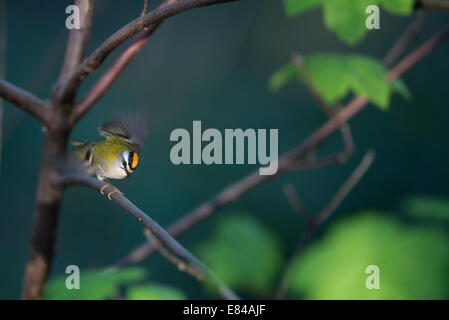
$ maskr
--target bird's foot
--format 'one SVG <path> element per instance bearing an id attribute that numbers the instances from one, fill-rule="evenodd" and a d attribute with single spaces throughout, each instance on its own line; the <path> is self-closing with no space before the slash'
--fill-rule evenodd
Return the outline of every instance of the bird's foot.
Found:
<path id="1" fill-rule="evenodd" d="M 119 194 L 123 195 L 123 193 L 115 187 L 114 188 L 113 186 L 114 190 L 108 193 L 108 197 L 110 201 L 111 199 L 111 195 L 115 193 L 119 193 Z"/>
<path id="2" fill-rule="evenodd" d="M 113 195 L 115 193 L 120 193 L 122 195 L 124 194 L 118 189 L 114 186 L 109 183 L 110 182 L 105 181 L 104 180 L 105 184 L 100 190 L 101 194 L 105 195 L 104 190 L 107 189 L 109 187 L 113 189 L 113 191 L 109 192 L 107 196 L 110 201 L 111 199 L 111 195 Z"/>

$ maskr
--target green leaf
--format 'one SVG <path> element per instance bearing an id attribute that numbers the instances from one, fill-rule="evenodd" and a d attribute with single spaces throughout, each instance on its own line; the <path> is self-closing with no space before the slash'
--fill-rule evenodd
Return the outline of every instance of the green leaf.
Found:
<path id="1" fill-rule="evenodd" d="M 402 207 L 403 211 L 412 216 L 420 218 L 428 218 L 445 221 L 449 222 L 449 198 L 436 197 L 432 196 L 413 196 L 403 200 Z"/>
<path id="2" fill-rule="evenodd" d="M 323 239 L 310 246 L 295 263 L 293 276 L 290 288 L 292 293 L 310 299 L 447 299 L 449 295 L 449 255 L 448 236 L 438 230 L 427 228 L 406 226 L 391 216 L 371 211 L 367 211 L 346 219 L 336 224 L 331 228 Z M 366 268 L 371 265 L 379 266 L 380 278 L 380 290 L 367 289 L 365 285 L 368 276 L 365 272 Z"/>
<path id="3" fill-rule="evenodd" d="M 286 14 L 291 17 L 301 13 L 305 11 L 310 10 L 316 8 L 319 4 L 323 2 L 325 0 L 284 0 L 284 3 Z"/>
<path id="4" fill-rule="evenodd" d="M 386 110 L 389 105 L 392 91 L 398 92 L 406 98 L 410 100 L 411 95 L 408 89 L 403 82 L 399 79 L 390 84 L 385 80 L 387 70 L 383 65 L 374 59 L 368 57 L 357 55 L 351 55 L 347 56 L 338 54 L 314 54 L 305 57 L 305 66 L 313 86 L 326 102 L 332 106 L 347 96 L 351 92 L 357 95 L 361 95 L 366 97 L 381 109 Z M 274 90 L 278 90 L 288 82 L 292 80 L 303 79 L 303 76 L 294 63 L 289 63 L 274 73 L 270 79 L 269 83 L 269 87 Z"/>
<path id="5" fill-rule="evenodd" d="M 269 83 L 269 88 L 272 90 L 277 91 L 287 83 L 292 80 L 294 79 L 298 79 L 299 77 L 299 72 L 297 67 L 292 63 L 291 63 L 284 66 L 273 74 L 270 78 Z"/>
<path id="6" fill-rule="evenodd" d="M 229 215 L 220 219 L 215 226 L 212 238 L 196 247 L 199 258 L 215 272 L 221 280 L 235 290 L 243 290 L 256 295 L 261 295 L 268 294 L 272 289 L 273 284 L 282 262 L 280 243 L 277 237 L 270 230 L 253 218 L 244 214 Z"/>
<path id="7" fill-rule="evenodd" d="M 155 284 L 151 284 L 134 286 L 128 289 L 127 292 L 126 299 L 131 300 L 186 300 L 187 298 L 185 294 L 181 291 L 175 288 L 159 284 Z"/>
<path id="8" fill-rule="evenodd" d="M 413 10 L 415 0 L 377 0 L 382 7 L 388 11 L 394 14 L 403 15 L 405 16 L 410 14 Z"/>
<path id="9" fill-rule="evenodd" d="M 391 92 L 390 86 L 385 80 L 386 69 L 380 63 L 373 59 L 367 57 L 354 55 L 350 56 L 345 56 L 337 54 L 318 54 L 305 57 L 306 67 L 315 88 L 329 105 L 333 105 L 337 102 L 345 97 L 351 92 L 355 94 L 366 96 L 376 105 L 382 109 L 386 109 L 389 104 Z"/>
<path id="10" fill-rule="evenodd" d="M 124 285 L 142 280 L 147 275 L 144 269 L 135 267 L 113 271 L 96 270 L 80 271 L 80 289 L 75 289 L 69 290 L 66 286 L 66 280 L 69 275 L 64 274 L 56 277 L 50 281 L 46 293 L 46 299 L 81 300 L 95 300 L 112 298 L 119 293 L 119 288 Z"/>
<path id="11" fill-rule="evenodd" d="M 310 55 L 305 57 L 306 65 L 306 69 L 310 76 L 313 86 L 320 94 L 328 104 L 332 105 L 334 104 L 346 96 L 350 87 L 350 79 L 348 76 L 348 68 L 345 57 L 337 54 L 319 54 L 315 55 Z"/>
<path id="12" fill-rule="evenodd" d="M 352 45 L 362 39 L 368 31 L 365 25 L 365 21 L 367 17 L 365 11 L 367 6 L 373 4 L 373 0 L 327 0 L 323 3 L 324 7 L 324 20 L 327 27 L 337 33 L 339 38 L 347 43 Z"/>
<path id="13" fill-rule="evenodd" d="M 398 93 L 399 94 L 405 99 L 409 101 L 412 99 L 412 94 L 402 79 L 399 78 L 392 82 L 392 89 L 393 91 Z"/>
<path id="14" fill-rule="evenodd" d="M 373 59 L 361 56 L 349 56 L 347 59 L 350 71 L 350 86 L 356 94 L 363 95 L 369 98 L 377 106 L 384 110 L 388 108 L 390 100 L 390 84 L 384 79 L 387 71 L 383 65 Z"/>
<path id="15" fill-rule="evenodd" d="M 369 30 L 366 27 L 365 22 L 367 18 L 366 9 L 368 5 L 377 5 L 394 14 L 405 16 L 410 14 L 413 10 L 414 0 L 284 0 L 285 9 L 287 16 L 291 17 L 322 5 L 324 12 L 324 20 L 325 24 L 330 30 L 334 31 L 341 40 L 349 44 L 353 45 L 362 39 Z"/>

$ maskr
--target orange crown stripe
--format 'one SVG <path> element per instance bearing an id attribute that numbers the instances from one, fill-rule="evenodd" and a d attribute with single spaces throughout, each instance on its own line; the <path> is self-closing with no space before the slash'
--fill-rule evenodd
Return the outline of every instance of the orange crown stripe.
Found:
<path id="1" fill-rule="evenodd" d="M 138 154 L 136 153 L 134 153 L 133 156 L 132 163 L 132 167 L 133 169 L 137 167 L 139 160 Z"/>

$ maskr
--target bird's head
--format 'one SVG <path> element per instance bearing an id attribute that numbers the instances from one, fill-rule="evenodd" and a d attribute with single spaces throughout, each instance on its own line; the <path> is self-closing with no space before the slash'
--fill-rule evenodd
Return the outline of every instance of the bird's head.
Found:
<path id="1" fill-rule="evenodd" d="M 129 150 L 123 150 L 119 155 L 119 162 L 120 160 L 121 169 L 125 171 L 126 175 L 128 176 L 135 171 L 139 163 L 139 157 L 137 152 Z"/>

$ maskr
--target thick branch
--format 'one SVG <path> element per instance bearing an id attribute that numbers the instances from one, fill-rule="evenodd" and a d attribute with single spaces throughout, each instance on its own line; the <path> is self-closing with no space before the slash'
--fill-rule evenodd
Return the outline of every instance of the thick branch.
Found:
<path id="1" fill-rule="evenodd" d="M 238 296 L 234 293 L 221 281 L 217 277 L 213 272 L 178 242 L 166 231 L 157 223 L 120 193 L 115 193 L 111 195 L 111 200 L 118 205 L 151 232 L 160 244 L 171 251 L 175 258 L 175 260 L 168 260 L 172 262 L 175 261 L 178 266 L 179 261 L 182 261 L 199 272 L 201 274 L 205 276 L 205 280 L 216 286 L 220 294 L 221 294 L 228 299 L 238 299 Z M 80 185 L 88 187 L 98 191 L 104 186 L 104 182 L 86 175 L 80 174 L 72 174 L 63 177 L 61 183 L 66 187 L 72 185 Z"/>
<path id="2" fill-rule="evenodd" d="M 88 75 L 100 67 L 108 55 L 124 42 L 145 28 L 158 23 L 167 18 L 187 10 L 199 7 L 220 3 L 233 1 L 235 0 L 183 0 L 178 2 L 155 10 L 137 19 L 126 25 L 112 35 L 98 48 L 87 58 L 83 62 L 73 73 L 65 85 L 58 90 L 57 95 L 61 101 L 71 100 L 75 95 L 83 79 Z"/>
<path id="3" fill-rule="evenodd" d="M 138 34 L 136 38 L 118 58 L 114 63 L 95 84 L 86 95 L 76 106 L 70 118 L 70 125 L 72 126 L 90 110 L 94 105 L 105 93 L 112 85 L 131 61 L 137 54 L 161 23 L 156 23 L 145 29 Z M 160 8 L 174 3 L 181 0 L 166 0 L 158 7 Z"/>
<path id="4" fill-rule="evenodd" d="M 60 83 L 64 83 L 84 59 L 86 53 L 91 27 L 93 9 L 95 0 L 77 0 L 74 4 L 80 8 L 80 29 L 71 29 L 66 50 L 64 61 L 59 80 Z"/>
<path id="5" fill-rule="evenodd" d="M 48 123 L 48 111 L 49 111 L 44 102 L 30 93 L 4 80 L 0 80 L 0 97 L 1 97 L 17 106 L 34 117 L 39 121 L 46 127 Z"/>
<path id="6" fill-rule="evenodd" d="M 173 237 L 177 237 L 183 234 L 193 227 L 225 206 L 235 201 L 245 194 L 261 184 L 270 180 L 288 171 L 289 167 L 324 142 L 328 137 L 334 133 L 350 119 L 363 109 L 370 102 L 365 98 L 360 96 L 355 98 L 305 140 L 295 148 L 284 154 L 279 160 L 278 172 L 274 175 L 268 176 L 259 175 L 258 170 L 226 188 L 210 200 L 204 203 L 183 217 L 167 229 Z M 447 39 L 449 35 L 449 26 L 446 27 L 407 56 L 392 69 L 388 73 L 386 77 L 389 82 L 393 81 L 411 68 Z M 123 266 L 138 263 L 154 252 L 154 247 L 147 242 L 137 248 L 121 261 L 116 266 Z"/>

